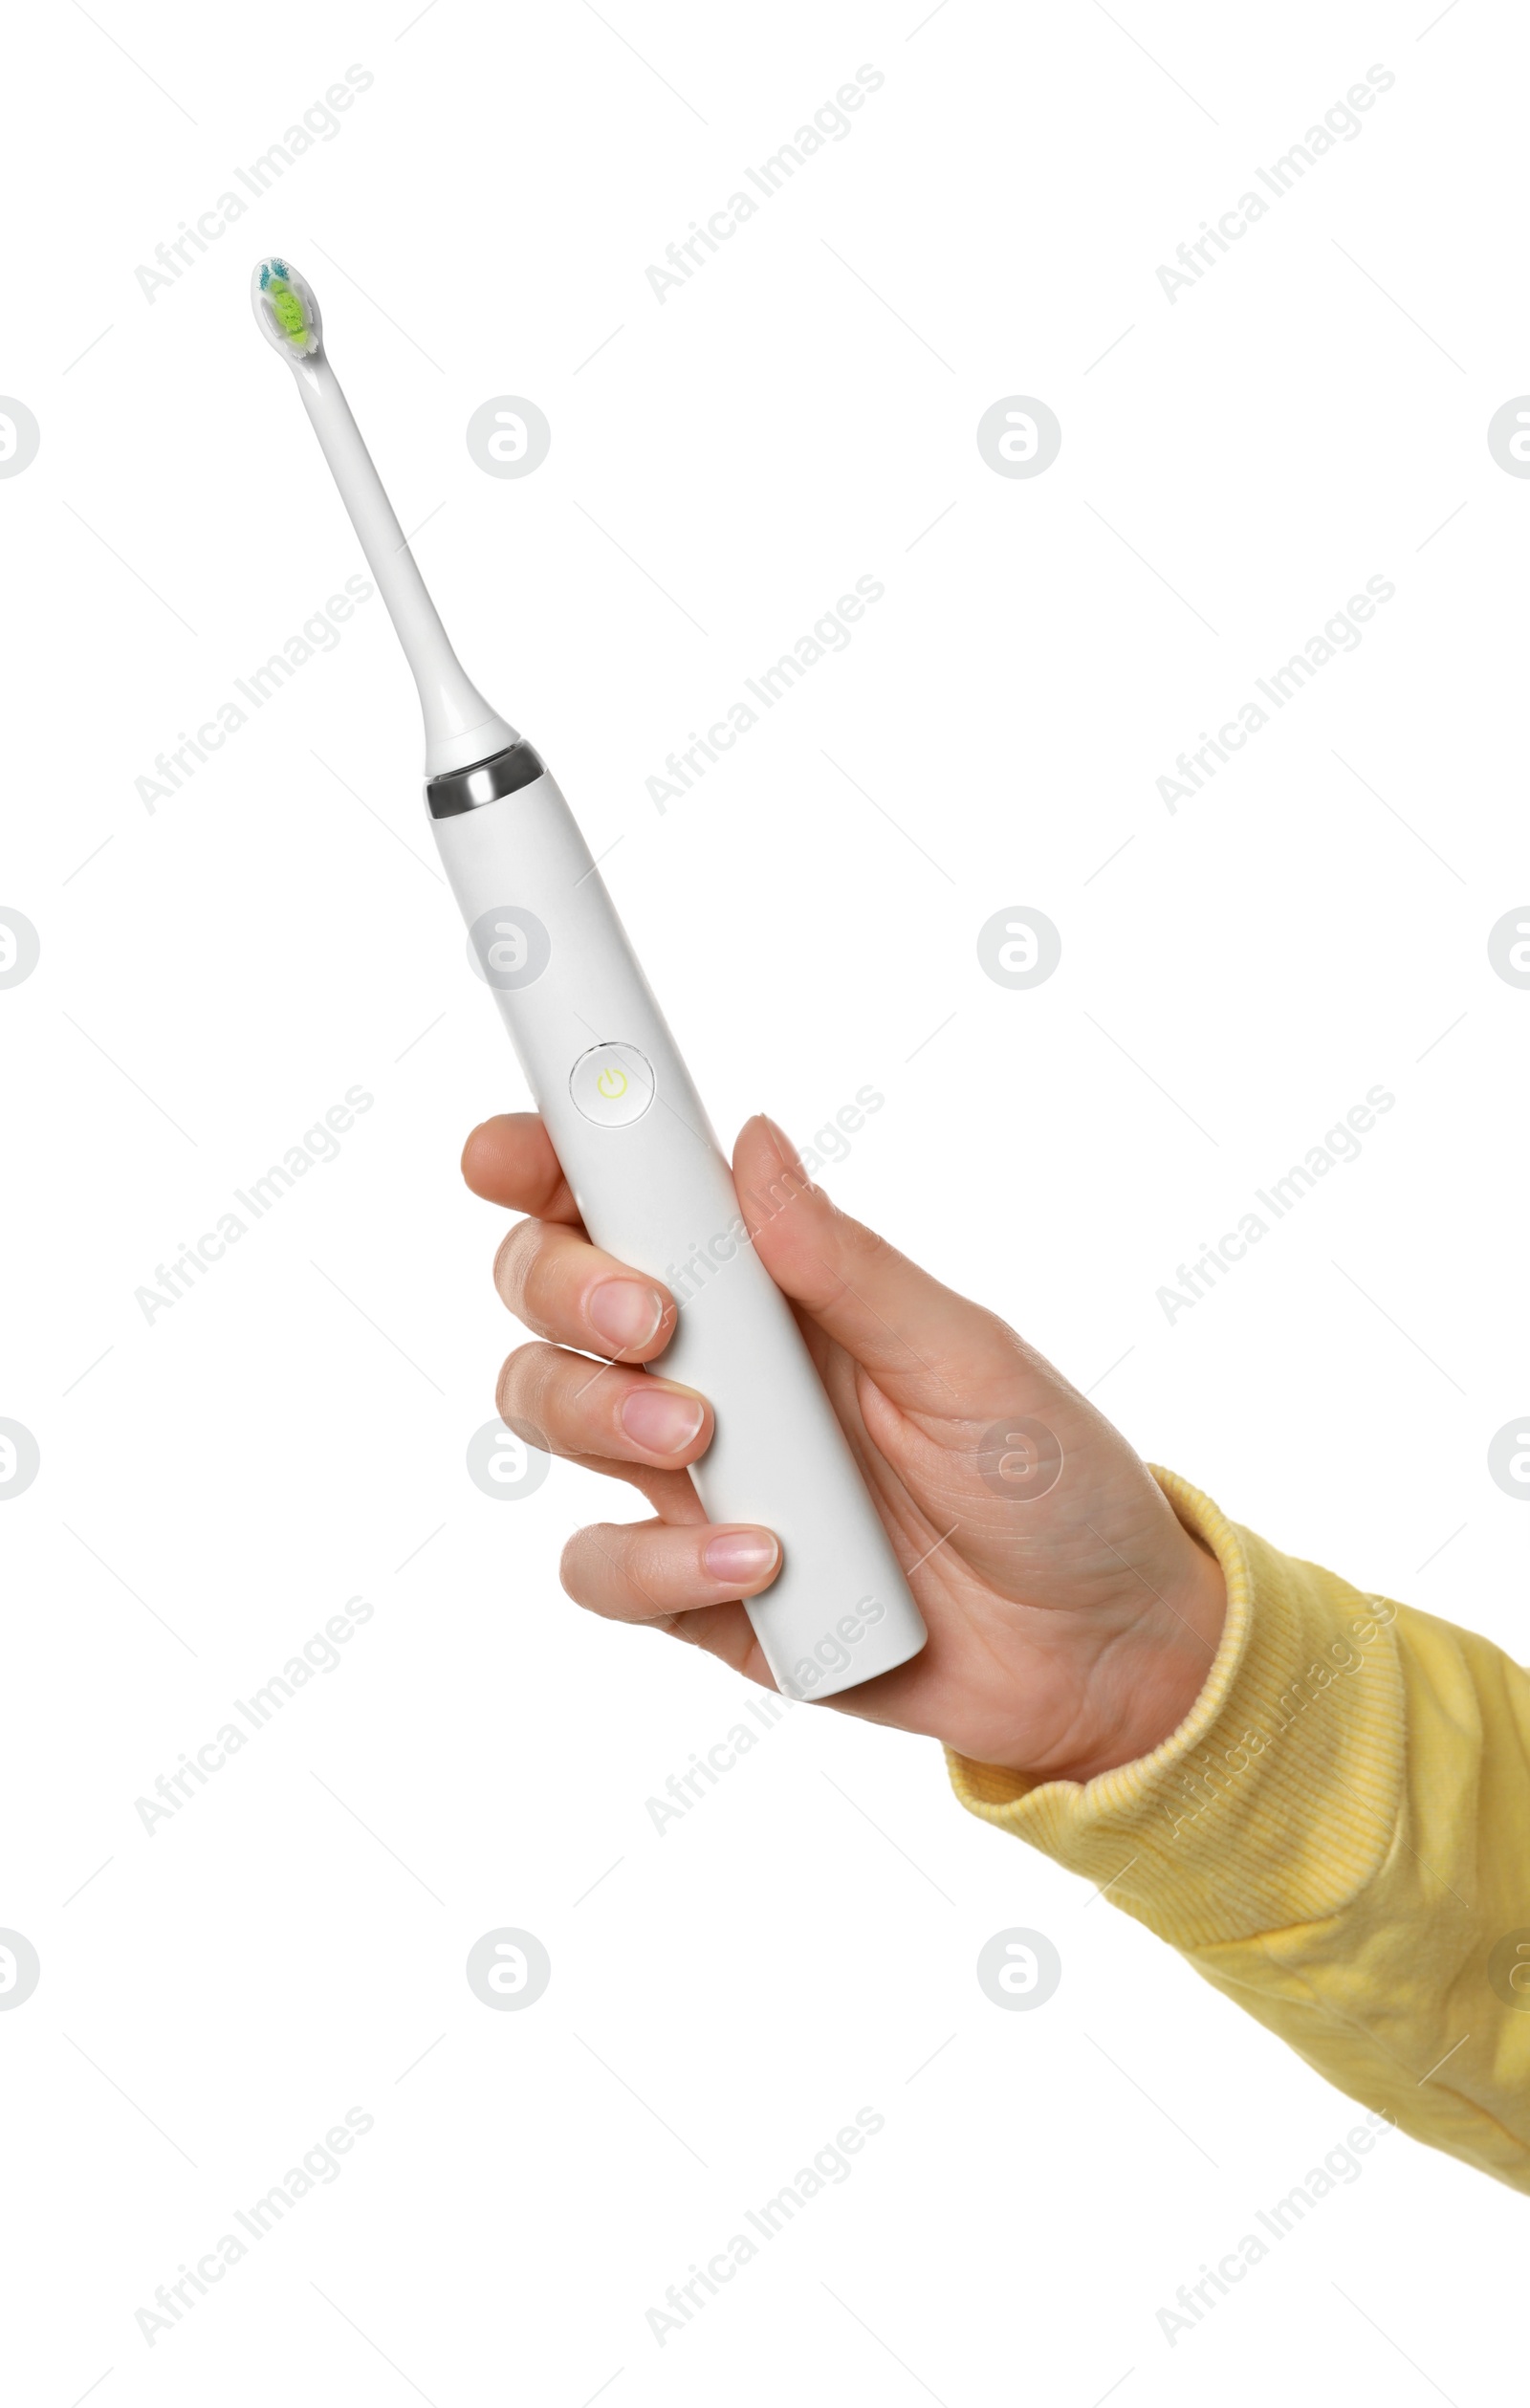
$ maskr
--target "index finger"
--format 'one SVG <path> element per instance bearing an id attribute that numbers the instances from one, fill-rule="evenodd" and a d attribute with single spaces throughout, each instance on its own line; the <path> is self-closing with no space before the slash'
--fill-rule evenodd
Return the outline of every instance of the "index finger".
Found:
<path id="1" fill-rule="evenodd" d="M 580 1216 L 540 1117 L 532 1112 L 495 1114 L 473 1129 L 466 1142 L 460 1165 L 466 1184 L 479 1197 L 530 1215 L 579 1229 L 583 1227 Z"/>

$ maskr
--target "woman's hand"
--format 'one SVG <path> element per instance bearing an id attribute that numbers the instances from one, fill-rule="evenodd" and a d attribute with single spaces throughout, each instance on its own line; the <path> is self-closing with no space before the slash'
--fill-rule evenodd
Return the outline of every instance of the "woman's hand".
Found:
<path id="1" fill-rule="evenodd" d="M 1147 1753 L 1180 1723 L 1203 1684 L 1222 1629 L 1226 1597 L 1218 1565 L 1182 1525 L 1147 1468 L 1098 1412 L 993 1313 L 944 1287 L 812 1187 L 783 1132 L 759 1115 L 744 1126 L 734 1153 L 734 1184 L 758 1254 L 791 1303 L 929 1629 L 928 1647 L 912 1661 L 827 1701 L 846 1712 L 938 1737 L 965 1756 L 1041 1779 L 1083 1780 Z M 707 1649 L 761 1685 L 773 1686 L 741 1602 L 768 1587 L 781 1561 L 774 1534 L 754 1527 L 709 1524 L 686 1468 L 706 1454 L 713 1424 L 706 1398 L 638 1366 L 659 1362 L 676 1324 L 668 1292 L 590 1244 L 539 1118 L 517 1113 L 491 1118 L 468 1138 L 462 1170 L 473 1193 L 521 1213 L 494 1258 L 501 1299 L 538 1338 L 505 1362 L 495 1397 L 503 1421 L 527 1442 L 632 1483 L 654 1510 L 652 1520 L 584 1528 L 568 1543 L 561 1576 L 574 1600 L 607 1618 L 652 1625 Z"/>

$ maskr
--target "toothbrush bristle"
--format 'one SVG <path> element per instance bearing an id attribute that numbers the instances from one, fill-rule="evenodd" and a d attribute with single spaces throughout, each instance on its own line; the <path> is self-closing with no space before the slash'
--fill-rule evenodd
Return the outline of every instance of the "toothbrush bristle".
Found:
<path id="1" fill-rule="evenodd" d="M 300 299 L 289 285 L 273 279 L 273 310 L 287 338 L 296 343 L 306 343 L 308 329 Z"/>
<path id="2" fill-rule="evenodd" d="M 251 297 L 258 323 L 270 341 L 291 359 L 309 357 L 317 352 L 320 342 L 320 321 L 317 301 L 305 279 L 282 258 L 272 256 L 257 263 L 252 280 Z"/>

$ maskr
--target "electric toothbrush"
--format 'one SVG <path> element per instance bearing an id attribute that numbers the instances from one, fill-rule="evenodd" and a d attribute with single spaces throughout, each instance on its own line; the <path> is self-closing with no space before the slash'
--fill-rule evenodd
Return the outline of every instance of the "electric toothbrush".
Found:
<path id="1" fill-rule="evenodd" d="M 789 1307 L 751 1245 L 728 1164 L 566 801 L 532 746 L 479 695 L 456 659 L 323 347 L 320 313 L 310 286 L 288 263 L 269 257 L 256 266 L 251 290 L 257 324 L 288 363 L 416 680 L 426 726 L 426 801 L 443 865 L 468 924 L 474 958 L 495 998 L 586 1229 L 596 1244 L 684 1295 L 662 1368 L 711 1400 L 716 1434 L 691 1477 L 710 1520 L 765 1524 L 780 1539 L 783 1567 L 770 1588 L 745 1605 L 777 1689 L 796 1699 L 822 1699 L 899 1666 L 926 1645 L 925 1624 Z"/>

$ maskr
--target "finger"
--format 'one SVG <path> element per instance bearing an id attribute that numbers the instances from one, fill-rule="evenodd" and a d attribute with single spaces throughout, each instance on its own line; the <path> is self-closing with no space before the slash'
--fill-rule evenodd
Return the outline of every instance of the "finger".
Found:
<path id="1" fill-rule="evenodd" d="M 1013 1409 L 1017 1371 L 1054 1381 L 1056 1376 L 996 1316 L 939 1282 L 868 1228 L 842 1213 L 809 1178 L 791 1142 L 773 1121 L 756 1114 L 741 1131 L 734 1154 L 735 1185 L 755 1248 L 779 1287 L 871 1373 L 883 1392 L 904 1409 L 970 1420 Z"/>
<path id="2" fill-rule="evenodd" d="M 466 1142 L 461 1164 L 464 1180 L 473 1193 L 487 1200 L 545 1219 L 579 1227 L 580 1216 L 540 1117 L 533 1113 L 505 1113 L 492 1116 L 473 1129 Z"/>
<path id="3" fill-rule="evenodd" d="M 578 1531 L 565 1545 L 560 1570 L 564 1588 L 579 1605 L 605 1618 L 632 1623 L 663 1623 L 669 1617 L 723 1607 L 768 1587 L 780 1566 L 780 1548 L 772 1532 L 754 1526 L 699 1524 L 678 1527 L 660 1520 L 632 1525 L 600 1524 Z"/>
<path id="4" fill-rule="evenodd" d="M 511 1355 L 501 1371 L 494 1398 L 501 1419 L 526 1441 L 555 1456 L 602 1458 L 671 1469 L 696 1460 L 710 1443 L 713 1420 L 706 1399 L 690 1389 L 634 1368 L 597 1362 L 550 1345 L 530 1345 Z"/>
<path id="5" fill-rule="evenodd" d="M 511 1311 L 541 1337 L 608 1358 L 641 1363 L 661 1352 L 673 1333 L 677 1310 L 667 1290 L 592 1245 L 579 1233 L 552 1221 L 526 1218 L 510 1229 L 496 1255 L 493 1269 L 494 1286 Z"/>

